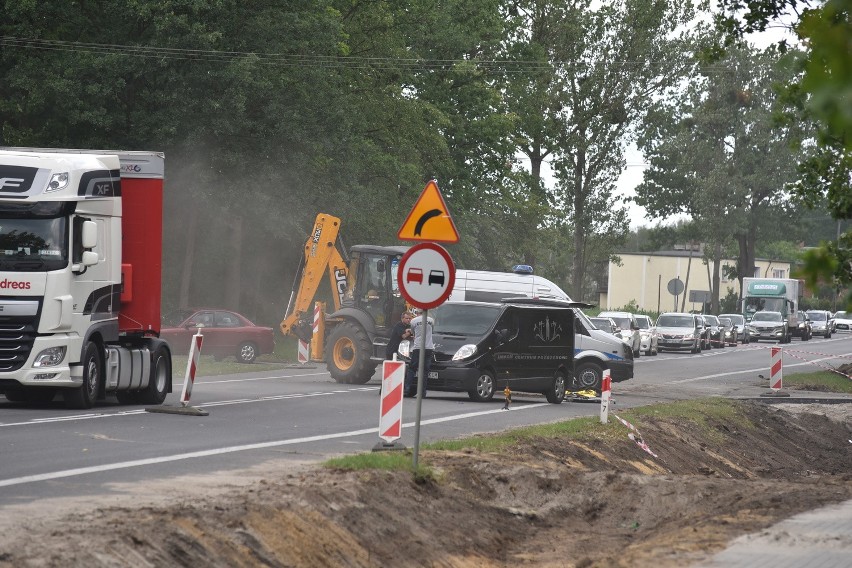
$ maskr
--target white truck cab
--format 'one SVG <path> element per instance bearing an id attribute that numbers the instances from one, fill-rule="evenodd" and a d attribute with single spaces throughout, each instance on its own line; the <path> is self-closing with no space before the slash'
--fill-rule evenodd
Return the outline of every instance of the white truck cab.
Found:
<path id="1" fill-rule="evenodd" d="M 0 148 L 0 358 L 0 392 L 11 402 L 48 402 L 61 393 L 68 408 L 88 408 L 108 393 L 115 393 L 120 402 L 160 404 L 171 389 L 171 352 L 167 343 L 159 339 L 161 287 L 162 200 L 164 161 L 162 153 L 21 148 Z"/>

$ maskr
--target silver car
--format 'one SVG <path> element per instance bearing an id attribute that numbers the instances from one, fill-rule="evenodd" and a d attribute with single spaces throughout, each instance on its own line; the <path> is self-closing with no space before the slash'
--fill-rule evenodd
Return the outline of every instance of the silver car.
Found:
<path id="1" fill-rule="evenodd" d="M 668 312 L 660 315 L 657 320 L 656 327 L 659 334 L 658 349 L 661 352 L 665 350 L 688 350 L 692 353 L 700 353 L 702 349 L 703 320 L 699 320 L 700 316 L 694 314 L 678 312 Z"/>
<path id="2" fill-rule="evenodd" d="M 635 315 L 629 312 L 606 311 L 598 314 L 598 317 L 607 317 L 613 319 L 621 329 L 620 335 L 621 339 L 631 346 L 635 359 L 641 355 L 641 338 L 637 321 Z"/>
<path id="3" fill-rule="evenodd" d="M 753 316 L 749 324 L 749 330 L 752 340 L 756 341 L 763 340 L 777 340 L 781 343 L 786 343 L 789 335 L 787 325 L 781 313 L 777 311 L 758 311 Z"/>
<path id="4" fill-rule="evenodd" d="M 741 314 L 727 313 L 719 314 L 719 318 L 729 318 L 736 328 L 738 341 L 744 344 L 748 344 L 750 341 L 750 337 L 744 316 Z"/>
<path id="5" fill-rule="evenodd" d="M 835 330 L 840 331 L 852 331 L 852 313 L 844 311 L 839 311 L 834 314 L 835 324 Z"/>
<path id="6" fill-rule="evenodd" d="M 640 348 L 644 355 L 654 356 L 658 354 L 659 342 L 659 335 L 655 324 L 648 315 L 637 314 L 635 317 L 639 327 L 640 339 Z"/>
<path id="7" fill-rule="evenodd" d="M 811 322 L 812 332 L 814 336 L 821 336 L 827 339 L 831 337 L 834 330 L 834 318 L 831 312 L 823 310 L 810 310 L 806 312 L 809 317 Z"/>

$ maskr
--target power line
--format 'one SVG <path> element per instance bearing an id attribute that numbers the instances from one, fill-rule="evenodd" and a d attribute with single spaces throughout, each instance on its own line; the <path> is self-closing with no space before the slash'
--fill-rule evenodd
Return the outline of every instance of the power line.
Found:
<path id="1" fill-rule="evenodd" d="M 9 48 L 85 53 L 97 55 L 118 55 L 144 58 L 171 59 L 228 63 L 243 60 L 253 60 L 263 64 L 283 66 L 322 67 L 342 67 L 361 69 L 376 68 L 421 70 L 440 69 L 462 64 L 469 64 L 486 71 L 500 71 L 508 73 L 543 71 L 552 71 L 568 66 L 569 62 L 501 59 L 438 59 L 292 54 L 192 49 L 151 46 L 91 43 L 0 36 L 0 45 Z M 602 63 L 624 67 L 649 65 L 646 61 L 621 60 Z M 733 70 L 720 66 L 703 67 L 704 72 L 730 72 Z"/>

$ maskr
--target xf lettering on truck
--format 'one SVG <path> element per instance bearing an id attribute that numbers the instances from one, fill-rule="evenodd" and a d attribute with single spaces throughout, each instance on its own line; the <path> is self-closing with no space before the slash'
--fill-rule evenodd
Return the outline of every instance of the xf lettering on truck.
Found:
<path id="1" fill-rule="evenodd" d="M 347 289 L 346 276 L 346 269 L 335 269 L 335 277 L 337 290 L 341 304 L 343 303 L 345 294 Z"/>
<path id="2" fill-rule="evenodd" d="M 93 190 L 93 195 L 112 195 L 112 183 L 95 183 Z"/>
<path id="3" fill-rule="evenodd" d="M 21 186 L 25 180 L 22 178 L 7 178 L 0 178 L 0 190 L 7 188 L 13 188 L 17 189 L 21 187 Z"/>
<path id="4" fill-rule="evenodd" d="M 3 279 L 5 280 L 0 281 L 0 289 L 16 289 L 27 290 L 31 289 L 31 283 L 26 281 L 12 281 L 8 279 Z"/>

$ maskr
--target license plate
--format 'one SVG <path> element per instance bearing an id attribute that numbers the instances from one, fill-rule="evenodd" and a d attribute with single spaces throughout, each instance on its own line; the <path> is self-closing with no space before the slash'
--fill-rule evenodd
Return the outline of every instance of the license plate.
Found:
<path id="1" fill-rule="evenodd" d="M 438 377 L 438 372 L 436 371 L 430 371 L 427 376 L 431 379 L 437 379 Z"/>

